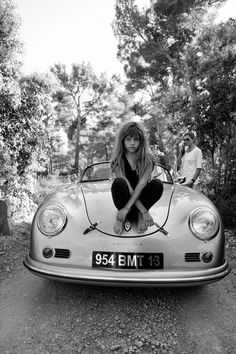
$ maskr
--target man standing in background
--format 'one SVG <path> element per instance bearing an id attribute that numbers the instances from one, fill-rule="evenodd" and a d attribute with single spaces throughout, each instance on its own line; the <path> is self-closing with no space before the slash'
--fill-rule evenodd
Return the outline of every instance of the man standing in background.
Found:
<path id="1" fill-rule="evenodd" d="M 186 177 L 186 181 L 182 184 L 191 188 L 192 188 L 198 184 L 199 180 L 199 176 L 201 172 L 202 168 L 202 150 L 195 145 L 195 137 L 192 132 L 188 132 L 184 134 L 183 140 L 183 144 L 182 148 L 178 157 L 177 163 L 178 169 L 180 168 L 181 177 Z"/>

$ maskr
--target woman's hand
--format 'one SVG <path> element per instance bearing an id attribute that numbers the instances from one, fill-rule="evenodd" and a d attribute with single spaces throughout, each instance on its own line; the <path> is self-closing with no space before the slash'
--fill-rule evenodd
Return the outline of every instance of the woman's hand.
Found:
<path id="1" fill-rule="evenodd" d="M 143 216 L 144 222 L 147 227 L 154 225 L 154 221 L 152 217 L 149 212 L 148 210 L 147 212 L 143 214 Z"/>
<path id="2" fill-rule="evenodd" d="M 124 222 L 129 211 L 128 209 L 124 208 L 122 208 L 122 209 L 118 211 L 116 218 L 118 221 L 123 222 Z"/>

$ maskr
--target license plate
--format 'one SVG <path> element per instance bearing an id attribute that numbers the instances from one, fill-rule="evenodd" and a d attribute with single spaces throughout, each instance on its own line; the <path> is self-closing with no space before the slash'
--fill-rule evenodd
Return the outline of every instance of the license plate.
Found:
<path id="1" fill-rule="evenodd" d="M 163 253 L 130 253 L 124 252 L 120 253 L 116 252 L 109 252 L 93 251 L 92 258 L 92 267 L 98 267 L 118 269 L 163 269 Z"/>

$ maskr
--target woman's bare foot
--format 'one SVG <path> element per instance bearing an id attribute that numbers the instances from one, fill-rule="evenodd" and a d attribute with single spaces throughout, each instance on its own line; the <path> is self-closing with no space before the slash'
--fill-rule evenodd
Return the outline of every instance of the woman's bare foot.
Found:
<path id="1" fill-rule="evenodd" d="M 138 215 L 137 229 L 138 233 L 142 233 L 146 231 L 147 231 L 147 227 L 143 218 L 143 216 L 140 212 Z"/>
<path id="2" fill-rule="evenodd" d="M 122 232 L 124 228 L 123 223 L 123 222 L 116 220 L 114 225 L 113 229 L 116 235 L 121 235 Z"/>

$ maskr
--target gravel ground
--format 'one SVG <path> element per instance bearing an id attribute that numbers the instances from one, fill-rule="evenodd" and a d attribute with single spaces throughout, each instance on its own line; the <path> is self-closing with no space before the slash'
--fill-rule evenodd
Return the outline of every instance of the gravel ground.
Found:
<path id="1" fill-rule="evenodd" d="M 30 239 L 29 241 L 30 227 L 30 223 L 23 223 L 19 224 L 13 224 L 12 227 L 13 232 L 11 236 L 0 235 L 0 282 L 8 277 L 13 275 L 19 265 L 22 261 L 29 249 Z"/>
<path id="2" fill-rule="evenodd" d="M 50 319 L 44 327 L 45 309 L 41 308 L 37 315 L 37 321 L 40 327 L 34 325 L 34 318 L 28 319 L 27 327 L 29 331 L 24 332 L 25 340 L 25 352 L 34 354 L 53 353 L 59 353 L 62 349 L 58 345 L 58 338 L 63 343 L 63 352 L 74 353 L 138 353 L 157 353 L 178 353 L 176 317 L 177 304 L 172 295 L 168 290 L 113 288 L 78 286 L 74 284 L 67 284 L 44 280 L 44 284 L 51 296 L 47 301 L 46 308 L 50 315 Z M 29 224 L 13 225 L 13 236 L 1 236 L 0 267 L 1 265 L 0 280 L 14 277 L 29 247 Z M 40 343 L 40 337 L 47 337 L 47 345 L 40 345 L 29 351 L 26 346 L 29 342 Z M 54 312 L 50 313 L 50 305 L 57 304 L 63 309 L 63 315 L 59 316 Z M 19 290 L 22 285 L 18 277 L 16 286 Z M 21 310 L 15 309 L 15 313 Z M 76 307 L 72 310 L 75 303 Z M 25 273 L 30 276 L 30 273 Z"/>
<path id="3" fill-rule="evenodd" d="M 0 275 L 2 298 L 1 302 L 6 307 L 0 311 L 3 325 L 0 332 L 0 351 L 4 354 L 36 354 L 79 353 L 83 354 L 130 353 L 162 353 L 175 354 L 232 353 L 235 324 L 224 322 L 224 316 L 228 322 L 230 312 L 235 304 L 232 299 L 235 288 L 236 243 L 235 232 L 226 230 L 226 250 L 233 269 L 229 279 L 208 287 L 204 291 L 200 288 L 193 288 L 186 291 L 171 289 L 133 289 L 123 288 L 93 287 L 49 281 L 33 276 L 23 268 L 22 261 L 29 248 L 29 238 L 30 224 L 23 223 L 13 226 L 13 236 L 0 236 L 1 245 L 0 252 Z M 188 325 L 193 326 L 194 330 L 198 331 L 199 338 L 204 338 L 204 332 L 210 331 L 204 340 L 210 340 L 211 349 L 198 351 L 198 336 L 191 337 L 192 329 Z M 221 304 L 222 312 L 219 316 L 215 309 L 215 303 Z M 191 313 L 198 316 L 199 326 L 195 328 L 196 321 L 192 321 Z M 223 341 L 227 339 L 226 344 L 222 346 Z M 215 297 L 214 302 L 208 302 Z M 225 301 L 228 296 L 229 302 Z M 206 327 L 201 329 L 201 325 Z"/>

